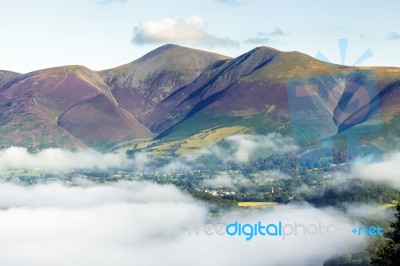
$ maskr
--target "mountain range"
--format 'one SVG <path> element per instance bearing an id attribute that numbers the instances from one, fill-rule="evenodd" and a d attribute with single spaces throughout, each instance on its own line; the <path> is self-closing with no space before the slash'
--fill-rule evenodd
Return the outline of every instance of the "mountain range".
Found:
<path id="1" fill-rule="evenodd" d="M 298 52 L 284 52 L 266 47 L 258 47 L 236 58 L 170 44 L 160 47 L 132 62 L 118 67 L 101 71 L 94 71 L 82 66 L 66 66 L 40 70 L 23 74 L 0 70 L 0 149 L 15 145 L 27 147 L 33 151 L 49 147 L 61 147 L 66 148 L 89 147 L 102 151 L 136 149 L 145 149 L 155 154 L 184 154 L 213 143 L 219 142 L 225 137 L 238 133 L 263 134 L 278 132 L 283 135 L 294 136 L 306 146 L 311 144 L 316 134 L 321 139 L 339 137 L 355 128 L 365 133 L 358 141 L 372 144 L 383 151 L 388 151 L 399 147 L 400 119 L 400 68 L 388 67 L 351 67 L 327 63 Z M 354 110 L 345 115 L 343 110 L 352 106 Z M 365 130 L 372 125 L 378 126 L 376 130 Z"/>

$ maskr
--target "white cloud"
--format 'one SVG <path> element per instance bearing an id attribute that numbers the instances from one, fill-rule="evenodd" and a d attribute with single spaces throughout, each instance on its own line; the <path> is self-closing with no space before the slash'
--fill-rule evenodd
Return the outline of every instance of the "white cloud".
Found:
<path id="1" fill-rule="evenodd" d="M 222 175 L 217 175 L 215 178 L 211 179 L 207 179 L 203 180 L 202 184 L 205 186 L 215 188 L 222 187 L 233 188 L 235 187 L 234 182 L 231 176 L 226 174 L 220 174 Z"/>
<path id="2" fill-rule="evenodd" d="M 18 147 L 11 147 L 0 151 L 0 169 L 35 169 L 39 168 L 43 170 L 52 170 L 59 171 L 73 169 L 99 169 L 103 170 L 114 167 L 123 168 L 129 166 L 130 162 L 126 155 L 109 153 L 105 154 L 92 150 L 82 150 L 74 152 L 57 148 L 53 148 L 45 149 L 37 153 L 29 153 L 26 148 Z"/>
<path id="3" fill-rule="evenodd" d="M 347 212 L 352 217 L 357 219 L 361 221 L 371 219 L 372 216 L 375 220 L 385 220 L 387 217 L 387 212 L 391 213 L 392 214 L 388 216 L 394 217 L 394 210 L 392 209 L 388 209 L 384 211 L 382 209 L 379 205 L 373 204 L 345 204 L 344 206 L 346 210 L 346 214 Z"/>
<path id="4" fill-rule="evenodd" d="M 378 162 L 374 162 L 358 164 L 353 165 L 351 174 L 356 177 L 360 177 L 360 178 L 374 181 L 379 182 L 388 183 L 393 185 L 397 188 L 400 188 L 400 175 L 398 169 L 400 162 L 400 152 L 395 152 L 384 157 L 382 161 Z"/>
<path id="5" fill-rule="evenodd" d="M 257 154 L 255 153 L 263 150 L 269 152 L 279 154 L 292 152 L 297 150 L 298 147 L 292 138 L 283 136 L 278 133 L 271 133 L 267 135 L 256 135 L 238 134 L 226 137 L 224 140 L 228 142 L 231 146 L 230 148 L 222 147 L 216 144 L 199 150 L 195 152 L 195 156 L 214 156 L 221 160 L 225 163 L 229 162 L 242 163 L 247 163 Z"/>
<path id="6" fill-rule="evenodd" d="M 282 153 L 291 152 L 297 150 L 298 148 L 294 143 L 292 139 L 281 135 L 276 133 L 272 133 L 265 136 L 263 135 L 245 135 L 239 134 L 227 137 L 226 140 L 230 142 L 234 145 L 236 149 L 233 154 L 233 158 L 238 162 L 244 163 L 249 161 L 251 157 L 256 151 L 261 149 L 265 149 L 273 153 Z"/>
<path id="7" fill-rule="evenodd" d="M 142 172 L 152 165 L 153 163 L 153 158 L 150 157 L 147 153 L 143 152 L 139 152 L 134 154 L 134 163 L 131 165 L 134 165 L 136 170 L 140 172 Z"/>
<path id="8" fill-rule="evenodd" d="M 365 239 L 355 236 L 347 230 L 340 234 L 328 236 L 319 235 L 311 236 L 298 235 L 289 237 L 285 240 L 266 237 L 258 237 L 248 242 L 242 237 L 214 236 L 189 234 L 188 228 L 204 228 L 209 221 L 208 210 L 203 204 L 192 199 L 174 187 L 138 182 L 125 182 L 105 185 L 94 185 L 86 187 L 66 187 L 59 184 L 40 185 L 29 187 L 0 183 L 0 265 L 16 266 L 23 265 L 41 266 L 52 265 L 83 265 L 88 266 L 97 265 L 167 265 L 295 265 L 302 266 L 313 264 L 318 265 L 331 256 L 343 254 L 353 247 L 359 246 Z M 356 225 L 357 223 L 346 218 L 346 214 L 334 209 L 317 209 L 307 205 L 279 206 L 267 212 L 252 211 L 246 212 L 231 212 L 214 222 L 227 224 L 237 221 L 244 223 L 258 221 L 269 223 L 280 220 L 285 223 L 322 224 L 332 224 L 339 226 Z"/>
<path id="9" fill-rule="evenodd" d="M 157 44 L 172 43 L 192 45 L 199 45 L 211 47 L 224 46 L 237 47 L 239 44 L 231 39 L 218 37 L 208 33 L 206 30 L 206 21 L 198 15 L 190 15 L 183 19 L 177 20 L 168 18 L 157 21 L 158 20 L 147 20 L 141 21 L 139 25 L 134 30 L 134 37 L 132 41 L 135 44 L 141 45 L 148 44 Z"/>
<path id="10" fill-rule="evenodd" d="M 241 174 L 233 173 L 235 174 L 229 173 L 231 174 L 220 174 L 212 178 L 203 179 L 202 184 L 203 186 L 211 188 L 217 188 L 221 187 L 234 189 L 238 189 L 251 186 L 254 182 L 252 180 L 246 177 Z M 275 170 L 270 170 L 267 174 L 263 173 L 263 175 L 259 177 L 264 178 L 273 179 L 275 180 L 290 179 L 291 177 L 285 174 Z"/>
<path id="11" fill-rule="evenodd" d="M 185 158 L 186 157 L 182 156 L 169 162 L 164 166 L 160 169 L 160 171 L 166 173 L 179 171 L 180 172 L 185 172 L 190 170 L 191 168 L 191 167 L 185 159 Z"/>

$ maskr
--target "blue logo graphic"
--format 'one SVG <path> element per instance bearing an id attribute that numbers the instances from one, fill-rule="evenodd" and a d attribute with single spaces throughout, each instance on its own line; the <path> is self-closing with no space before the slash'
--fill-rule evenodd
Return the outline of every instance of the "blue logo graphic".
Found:
<path id="1" fill-rule="evenodd" d="M 299 223 L 295 222 L 291 224 L 292 223 L 284 223 L 280 221 L 276 223 L 263 224 L 263 223 L 259 221 L 253 224 L 249 223 L 243 224 L 240 223 L 236 222 L 226 225 L 225 231 L 228 236 L 242 236 L 246 237 L 246 241 L 250 241 L 252 239 L 257 236 L 268 237 L 278 237 L 284 241 L 287 237 L 292 236 L 332 236 L 337 234 L 341 231 L 344 229 L 334 224 L 330 224 L 326 225 L 322 222 L 307 224 Z"/>
<path id="2" fill-rule="evenodd" d="M 246 236 L 246 240 L 248 241 L 252 239 L 253 237 L 258 235 L 263 236 L 282 236 L 282 222 L 278 222 L 277 224 L 273 224 L 273 223 L 266 225 L 264 225 L 260 222 L 259 222 L 255 224 L 245 224 L 243 225 L 237 222 L 232 223 L 227 226 L 226 227 L 226 231 L 227 235 L 232 236 L 238 235 L 239 236 L 243 235 Z"/>
<path id="3" fill-rule="evenodd" d="M 362 227 L 361 225 L 358 229 L 356 228 L 355 228 L 352 230 L 353 234 L 360 236 L 361 236 L 362 232 L 364 232 L 364 235 L 367 236 L 375 236 L 380 235 L 378 236 L 383 236 L 383 229 L 380 225 L 376 226 L 372 226 L 368 227 L 364 225 Z"/>
<path id="4" fill-rule="evenodd" d="M 368 158 L 368 160 L 380 160 L 381 154 L 379 150 L 368 143 L 360 143 L 360 134 L 372 133 L 381 130 L 382 125 L 381 120 L 377 83 L 374 73 L 368 70 L 358 70 L 346 69 L 342 72 L 288 80 L 287 84 L 287 91 L 289 108 L 293 137 L 304 146 L 308 148 L 299 155 L 299 166 L 303 168 L 319 168 L 328 167 L 336 163 L 353 162 L 360 158 Z M 339 40 L 342 62 L 345 62 L 347 47 L 347 40 Z M 357 60 L 355 64 L 363 61 L 373 54 L 368 48 Z M 319 51 L 319 57 L 324 56 Z"/>
<path id="5" fill-rule="evenodd" d="M 341 63 L 342 65 L 346 65 L 345 64 L 347 53 L 348 39 L 340 39 L 338 40 L 339 52 L 340 50 Z M 368 48 L 368 49 L 364 51 L 352 65 L 356 66 L 373 56 L 372 50 Z M 332 63 L 331 62 L 322 52 L 318 51 L 315 57 L 320 60 L 325 62 Z"/>

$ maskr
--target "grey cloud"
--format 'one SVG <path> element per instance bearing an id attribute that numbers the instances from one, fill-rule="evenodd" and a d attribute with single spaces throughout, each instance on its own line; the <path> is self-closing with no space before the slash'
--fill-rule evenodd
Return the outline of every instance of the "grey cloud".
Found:
<path id="1" fill-rule="evenodd" d="M 268 37 L 256 37 L 254 38 L 250 38 L 245 40 L 244 43 L 249 44 L 263 44 L 271 42 L 271 39 Z"/>
<path id="2" fill-rule="evenodd" d="M 98 3 L 104 5 L 110 5 L 114 3 L 125 3 L 129 0 L 99 0 Z"/>
<path id="3" fill-rule="evenodd" d="M 237 0 L 215 0 L 218 2 L 229 5 L 230 6 L 236 7 L 241 6 L 241 2 Z"/>
<path id="4" fill-rule="evenodd" d="M 396 40 L 400 39 L 400 33 L 394 32 L 389 32 L 386 37 L 387 40 Z"/>
<path id="5" fill-rule="evenodd" d="M 275 40 L 270 37 L 277 37 L 289 35 L 277 26 L 273 31 L 267 33 L 263 32 L 258 32 L 256 36 L 245 40 L 244 43 L 251 44 L 263 44 L 267 43 L 272 42 Z"/>
<path id="6" fill-rule="evenodd" d="M 273 30 L 273 31 L 267 34 L 267 35 L 272 36 L 283 36 L 288 34 L 286 33 L 281 29 L 277 27 Z"/>

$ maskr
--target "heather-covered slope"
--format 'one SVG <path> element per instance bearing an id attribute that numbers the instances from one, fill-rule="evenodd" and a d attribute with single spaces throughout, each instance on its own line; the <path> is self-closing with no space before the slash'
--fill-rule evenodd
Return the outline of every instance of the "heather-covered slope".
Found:
<path id="1" fill-rule="evenodd" d="M 336 65 L 328 64 L 296 52 L 286 53 L 265 47 L 259 47 L 237 58 L 228 61 L 218 67 L 206 71 L 190 85 L 185 87 L 162 102 L 158 107 L 163 116 L 150 127 L 154 132 L 159 133 L 159 137 L 163 137 L 175 132 L 175 134 L 186 131 L 190 134 L 215 126 L 230 125 L 241 125 L 246 127 L 247 131 L 255 133 L 265 133 L 271 131 L 287 129 L 290 117 L 288 106 L 288 97 L 286 87 L 288 80 L 296 78 L 322 75 L 328 73 L 332 74 L 345 69 Z M 200 122 L 204 119 L 213 125 L 208 125 Z M 322 110 L 327 108 L 321 105 Z M 327 89 L 331 86 L 323 86 Z"/>
<path id="2" fill-rule="evenodd" d="M 2 116 L 0 130 L 3 136 L 0 141 L 3 146 L 14 145 L 20 145 L 32 147 L 59 146 L 73 147 L 86 145 L 99 148 L 105 148 L 120 142 L 151 137 L 151 133 L 131 114 L 122 109 L 115 100 L 108 87 L 98 74 L 84 67 L 78 66 L 68 66 L 37 71 L 19 76 L 10 83 L 5 84 L 0 91 L 0 96 Z M 84 111 L 81 106 L 85 106 Z M 108 123 L 112 120 L 113 124 Z"/>

